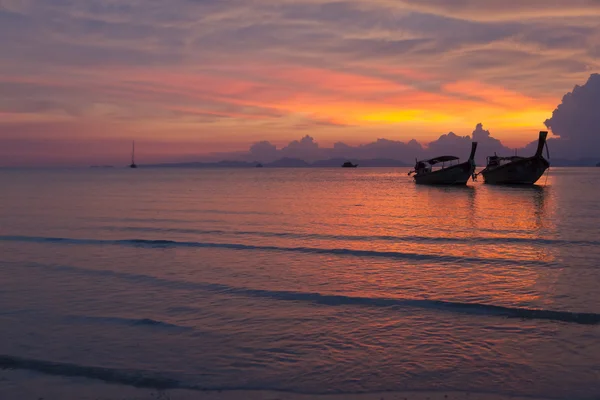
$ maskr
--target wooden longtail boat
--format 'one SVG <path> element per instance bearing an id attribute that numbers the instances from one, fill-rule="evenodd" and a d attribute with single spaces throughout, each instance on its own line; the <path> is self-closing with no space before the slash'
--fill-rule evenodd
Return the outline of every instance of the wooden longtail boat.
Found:
<path id="1" fill-rule="evenodd" d="M 454 156 L 442 156 L 426 160 L 417 161 L 413 170 L 409 172 L 409 176 L 412 175 L 417 184 L 444 185 L 465 185 L 469 179 L 473 176 L 475 169 L 475 164 L 474 159 L 477 146 L 477 142 L 473 142 L 470 156 L 467 162 L 459 163 L 459 158 Z M 442 168 L 436 169 L 433 166 L 438 166 L 441 162 Z M 447 167 L 446 163 L 451 163 Z"/>
<path id="2" fill-rule="evenodd" d="M 535 184 L 544 173 L 548 169 L 550 165 L 548 160 L 544 158 L 542 154 L 544 147 L 546 147 L 547 155 L 549 159 L 549 153 L 546 141 L 548 131 L 540 131 L 538 145 L 535 155 L 528 157 L 513 156 L 509 157 L 500 157 L 496 155 L 487 157 L 487 167 L 479 173 L 483 176 L 485 183 L 492 184 L 520 184 L 531 185 Z"/>

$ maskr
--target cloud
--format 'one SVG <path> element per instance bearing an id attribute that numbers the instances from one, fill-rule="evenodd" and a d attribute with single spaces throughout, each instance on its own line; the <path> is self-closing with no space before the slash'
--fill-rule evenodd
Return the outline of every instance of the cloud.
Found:
<path id="1" fill-rule="evenodd" d="M 286 146 L 282 148 L 280 152 L 283 157 L 298 158 L 303 159 L 307 161 L 312 161 L 322 156 L 322 152 L 318 144 L 313 137 L 307 135 L 299 140 L 295 140 L 291 142 Z"/>
<path id="2" fill-rule="evenodd" d="M 263 162 L 268 162 L 273 161 L 277 159 L 278 153 L 276 146 L 267 141 L 261 141 L 252 145 L 250 149 L 250 153 L 252 160 L 260 160 Z"/>
<path id="3" fill-rule="evenodd" d="M 483 3 L 477 0 L 403 0 L 399 3 L 414 9 L 435 14 L 448 15 L 458 18 L 486 21 L 498 21 L 560 17 L 600 16 L 600 4 L 595 0 L 575 0 L 567 2 L 550 2 L 543 0 L 530 0 L 526 2 L 518 0 L 510 0 L 500 1 L 494 0 Z M 386 3 L 386 0 L 379 0 Z"/>
<path id="4" fill-rule="evenodd" d="M 501 141 L 497 139 L 492 137 L 489 130 L 483 130 L 483 124 L 479 123 L 476 127 L 472 134 L 472 140 L 482 144 L 482 145 L 497 146 L 502 146 Z"/>
<path id="5" fill-rule="evenodd" d="M 375 141 L 370 143 L 354 146 L 348 145 L 342 142 L 335 143 L 333 148 L 327 152 L 331 157 L 340 158 L 363 159 L 393 159 L 405 161 L 415 159 L 413 158 L 423 156 L 425 152 L 422 146 L 415 139 L 408 142 L 380 138 Z"/>
<path id="6" fill-rule="evenodd" d="M 592 74 L 584 85 L 576 85 L 572 91 L 564 95 L 561 102 L 553 112 L 551 117 L 545 121 L 545 125 L 552 130 L 554 134 L 565 140 L 583 140 L 587 139 L 591 136 L 600 137 L 597 133 L 600 126 L 600 115 L 599 111 L 600 99 L 600 74 Z"/>
<path id="7" fill-rule="evenodd" d="M 482 123 L 478 123 L 470 136 L 459 136 L 452 132 L 445 135 L 441 135 L 436 141 L 429 143 L 428 147 L 430 156 L 447 154 L 450 155 L 456 155 L 464 158 L 468 157 L 470 150 L 470 143 L 474 141 L 478 142 L 478 146 L 476 156 L 476 160 L 480 165 L 484 165 L 486 157 L 495 153 L 502 155 L 510 155 L 515 151 L 504 146 L 500 140 L 492 136 L 489 130 L 485 130 Z"/>
<path id="8" fill-rule="evenodd" d="M 592 74 L 584 85 L 576 85 L 572 91 L 564 95 L 561 102 L 552 113 L 552 117 L 546 120 L 545 124 L 553 133 L 559 137 L 550 142 L 553 148 L 559 146 L 559 153 L 578 154 L 582 157 L 598 157 L 597 151 L 600 146 L 600 114 L 599 110 L 600 100 L 600 74 Z"/>
<path id="9" fill-rule="evenodd" d="M 114 137 L 136 134 L 139 140 L 174 139 L 198 143 L 200 149 L 208 142 L 221 143 L 225 152 L 263 138 L 282 144 L 306 132 L 328 145 L 350 138 L 355 143 L 373 141 L 374 137 L 385 137 L 391 143 L 365 146 L 361 154 L 389 154 L 403 151 L 413 137 L 425 144 L 451 129 L 464 137 L 478 120 L 494 128 L 494 135 L 515 148 L 531 140 L 524 132 L 537 132 L 562 94 L 600 68 L 600 4 L 596 1 L 549 2 L 545 1 L 405 0 L 171 0 L 0 0 L 0 138 L 30 135 L 13 124 L 49 123 L 46 136 L 58 135 L 52 123 L 60 121 L 71 136 L 91 137 L 93 130 L 77 130 L 95 124 L 115 127 L 105 134 Z M 2 122 L 11 122 L 10 131 Z"/>
<path id="10" fill-rule="evenodd" d="M 472 139 L 479 142 L 478 162 L 483 163 L 486 156 L 491 155 L 495 152 L 506 155 L 512 154 L 513 150 L 506 147 L 497 139 L 491 136 L 490 132 L 483 129 L 482 124 L 478 124 L 471 136 L 458 136 L 452 132 L 442 135 L 437 139 L 424 146 L 415 139 L 405 142 L 380 138 L 373 142 L 354 146 L 341 142 L 334 143 L 332 147 L 320 147 L 313 137 L 307 135 L 299 140 L 295 140 L 280 149 L 273 144 L 267 141 L 258 142 L 251 146 L 250 151 L 245 154 L 238 154 L 237 157 L 249 161 L 269 162 L 282 157 L 300 158 L 308 161 L 312 161 L 333 158 L 343 158 L 356 160 L 365 159 L 391 159 L 409 162 L 417 158 L 425 158 L 443 155 L 456 155 L 463 158 L 469 157 Z"/>

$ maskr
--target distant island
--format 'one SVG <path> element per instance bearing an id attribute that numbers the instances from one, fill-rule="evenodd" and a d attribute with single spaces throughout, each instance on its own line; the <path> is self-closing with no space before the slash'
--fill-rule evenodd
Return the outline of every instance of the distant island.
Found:
<path id="1" fill-rule="evenodd" d="M 275 161 L 268 163 L 237 161 L 201 162 L 169 163 L 145 165 L 139 167 L 152 168 L 255 168 L 258 166 L 265 168 L 340 168 L 346 162 L 350 162 L 361 165 L 359 167 L 407 167 L 412 165 L 399 160 L 389 159 L 355 159 L 335 158 L 316 161 L 311 163 L 301 159 L 295 158 L 282 158 Z"/>
<path id="2" fill-rule="evenodd" d="M 168 163 L 137 165 L 142 168 L 258 168 L 340 168 L 344 163 L 349 162 L 359 165 L 359 168 L 368 167 L 410 167 L 414 165 L 400 160 L 383 158 L 367 159 L 341 158 L 334 158 L 310 162 L 297 158 L 284 157 L 269 163 L 256 161 L 250 162 L 244 161 L 226 160 L 215 162 L 192 162 Z M 552 167 L 588 167 L 595 166 L 600 167 L 600 162 L 589 158 L 584 158 L 576 160 L 560 159 L 557 158 L 549 160 Z M 93 166 L 90 168 L 112 168 L 112 166 Z M 477 167 L 482 168 L 486 166 L 478 161 Z"/>
<path id="3" fill-rule="evenodd" d="M 90 168 L 114 168 L 114 166 L 110 165 L 94 165 L 90 166 Z"/>
<path id="4" fill-rule="evenodd" d="M 596 159 L 586 158 L 576 159 L 576 160 L 556 158 L 552 159 L 551 157 L 550 161 L 551 167 L 591 167 L 600 163 L 596 164 Z"/>

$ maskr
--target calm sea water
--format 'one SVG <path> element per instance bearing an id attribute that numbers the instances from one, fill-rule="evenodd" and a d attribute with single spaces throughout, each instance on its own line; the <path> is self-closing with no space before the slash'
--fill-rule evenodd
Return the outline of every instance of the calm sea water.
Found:
<path id="1" fill-rule="evenodd" d="M 600 394 L 600 169 L 553 169 L 537 188 L 497 187 L 476 183 L 464 188 L 416 187 L 403 169 L 335 169 L 181 170 L 0 170 L 0 367 L 15 366 L 40 373 L 75 375 L 127 383 L 146 379 L 161 385 L 209 389 L 263 389 L 305 393 L 345 393 L 420 390 L 454 390 L 540 397 L 594 399 Z"/>

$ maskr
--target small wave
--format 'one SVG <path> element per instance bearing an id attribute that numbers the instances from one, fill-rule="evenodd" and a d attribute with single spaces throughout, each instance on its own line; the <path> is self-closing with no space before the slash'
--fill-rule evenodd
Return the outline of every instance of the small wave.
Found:
<path id="1" fill-rule="evenodd" d="M 207 209 L 180 209 L 175 211 L 179 213 L 207 214 L 237 215 L 251 215 L 268 216 L 272 217 L 278 214 L 271 212 L 265 212 L 250 210 L 241 211 L 231 210 Z M 142 211 L 156 212 L 156 209 L 147 209 Z"/>
<path id="2" fill-rule="evenodd" d="M 224 288 L 221 291 L 252 296 L 273 298 L 278 300 L 297 301 L 306 301 L 318 304 L 332 306 L 349 305 L 394 308 L 409 307 L 474 314 L 526 319 L 540 319 L 561 322 L 591 325 L 600 324 L 600 314 L 592 313 L 584 313 L 502 306 L 485 304 L 423 299 L 404 299 L 361 297 L 338 295 L 328 295 L 316 293 L 285 291 L 277 291 L 239 288 L 230 288 L 219 285 Z"/>
<path id="3" fill-rule="evenodd" d="M 417 299 L 351 296 L 279 290 L 256 289 L 232 286 L 216 283 L 191 282 L 172 280 L 140 274 L 106 270 L 93 270 L 75 267 L 28 264 L 32 266 L 81 273 L 88 275 L 107 276 L 130 280 L 136 284 L 145 283 L 180 290 L 202 290 L 219 294 L 263 298 L 281 301 L 307 302 L 328 306 L 352 306 L 386 308 L 398 310 L 409 308 L 428 309 L 434 311 L 480 315 L 533 320 L 546 320 L 587 325 L 600 325 L 600 314 L 594 313 L 562 311 L 504 306 L 430 299 Z"/>
<path id="4" fill-rule="evenodd" d="M 100 367 L 86 366 L 75 364 L 16 357 L 7 355 L 0 355 L 0 369 L 18 369 L 39 372 L 57 376 L 70 377 L 82 377 L 99 380 L 109 383 L 121 384 L 141 388 L 149 388 L 165 390 L 181 388 L 190 389 L 195 389 L 182 383 L 182 382 L 145 371 L 123 370 Z"/>
<path id="5" fill-rule="evenodd" d="M 229 243 L 195 242 L 164 240 L 132 239 L 124 240 L 80 239 L 21 236 L 0 236 L 0 241 L 12 241 L 42 243 L 55 243 L 77 245 L 110 245 L 131 246 L 155 248 L 175 248 L 179 247 L 198 248 L 210 248 L 235 250 L 291 252 L 310 254 L 317 254 L 362 257 L 396 259 L 422 261 L 429 261 L 453 263 L 472 263 L 510 265 L 526 265 L 549 266 L 547 262 L 531 260 L 517 260 L 502 258 L 486 258 L 428 254 L 391 251 L 362 250 L 358 249 L 297 247 L 269 246 L 252 245 Z"/>
<path id="6" fill-rule="evenodd" d="M 224 385 L 208 383 L 204 384 L 194 383 L 181 379 L 169 378 L 174 373 L 166 372 L 155 372 L 140 370 L 112 368 L 89 366 L 72 363 L 58 362 L 0 354 L 0 369 L 31 371 L 59 377 L 75 377 L 100 381 L 110 384 L 118 384 L 141 389 L 149 389 L 161 391 L 170 390 L 187 390 L 195 392 L 236 393 L 235 397 L 250 397 L 263 398 L 267 394 L 273 394 L 273 397 L 287 397 L 281 394 L 307 396 L 324 398 L 357 397 L 372 394 L 366 397 L 384 398 L 383 394 L 395 394 L 399 397 L 406 398 L 406 389 L 373 391 L 363 389 L 355 390 L 339 390 L 324 388 L 320 390 L 303 390 L 282 388 L 277 385 L 235 384 L 235 382 Z M 491 397 L 500 399 L 525 398 L 535 399 L 536 397 L 526 396 L 509 390 L 505 392 L 491 392 L 470 390 L 465 392 L 466 398 L 486 398 Z M 433 397 L 440 397 L 447 392 L 464 393 L 457 389 L 442 390 L 434 388 L 430 390 L 413 390 L 409 392 L 433 393 Z M 200 373 L 195 373 L 192 379 L 208 377 L 214 374 Z M 545 399 L 553 398 L 545 395 Z M 258 394 L 249 396 L 248 393 Z"/>
<path id="7" fill-rule="evenodd" d="M 142 319 L 138 319 L 131 322 L 135 325 L 144 325 L 161 327 L 172 328 L 181 328 L 180 326 L 164 322 L 146 318 Z"/>
<path id="8" fill-rule="evenodd" d="M 135 319 L 135 318 L 108 317 L 92 316 L 84 316 L 72 315 L 67 318 L 77 321 L 90 322 L 113 323 L 134 326 L 146 326 L 160 328 L 184 330 L 190 330 L 194 328 L 169 323 L 148 318 Z"/>
<path id="9" fill-rule="evenodd" d="M 580 240 L 570 240 L 539 238 L 517 237 L 441 237 L 419 236 L 375 235 L 352 235 L 309 233 L 254 231 L 230 231 L 215 229 L 208 230 L 189 228 L 132 227 L 127 226 L 123 227 L 111 226 L 104 229 L 135 232 L 177 233 L 188 234 L 221 235 L 232 235 L 270 237 L 298 239 L 333 240 L 358 241 L 380 241 L 398 243 L 398 242 L 421 243 L 446 243 L 469 244 L 473 243 L 490 244 L 508 243 L 514 244 L 561 245 L 593 246 L 600 245 L 600 241 Z"/>

